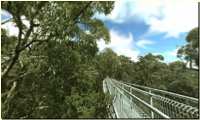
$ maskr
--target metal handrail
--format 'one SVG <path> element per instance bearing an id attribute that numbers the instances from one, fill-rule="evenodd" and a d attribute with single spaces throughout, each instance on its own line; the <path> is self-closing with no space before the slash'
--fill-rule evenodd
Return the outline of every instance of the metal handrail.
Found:
<path id="1" fill-rule="evenodd" d="M 124 88 L 120 88 L 121 89 L 130 95 L 143 104 L 147 107 L 161 116 L 165 118 L 170 118 L 170 117 L 166 115 L 162 112 L 160 111 L 156 108 L 152 106 L 143 100 L 136 96 L 131 93 L 125 89 Z M 120 89 L 119 91 L 119 87 L 112 83 L 112 81 L 110 81 L 111 84 L 116 87 L 116 89 L 122 94 Z"/>
<path id="2" fill-rule="evenodd" d="M 121 84 L 135 90 L 136 91 L 137 91 L 144 94 L 151 96 L 149 97 L 162 98 L 167 99 L 169 98 L 165 98 L 159 95 L 153 94 L 155 93 L 145 91 L 134 87 L 123 83 L 115 80 L 112 80 L 118 83 L 119 84 Z M 177 103 L 185 105 L 182 103 L 180 103 L 170 99 L 168 100 L 173 101 Z M 194 109 L 196 108 L 192 107 L 190 108 L 194 108 Z M 186 106 L 187 106 L 187 105 L 186 104 Z"/>
<path id="3" fill-rule="evenodd" d="M 147 114 L 153 118 L 161 117 L 180 118 L 188 118 L 192 117 L 193 118 L 197 118 L 199 117 L 198 108 L 195 107 L 188 103 L 184 103 L 178 100 L 172 100 L 175 99 L 168 98 L 159 94 L 157 94 L 158 92 L 152 92 L 153 91 L 154 91 L 154 88 L 150 89 L 141 89 L 141 87 L 138 87 L 139 85 L 137 87 L 133 85 L 118 81 L 117 80 L 108 78 L 107 80 L 106 78 L 106 82 L 109 87 L 110 90 L 113 91 L 111 94 L 116 95 L 116 93 L 119 93 L 121 97 L 121 95 L 129 97 L 130 96 L 129 100 L 130 98 L 131 102 L 133 97 L 136 101 L 137 101 L 142 104 L 150 110 L 150 114 L 148 111 Z M 143 94 L 145 98 L 143 98 L 140 94 Z M 187 98 L 183 97 L 181 98 L 185 98 L 182 100 L 187 100 Z M 162 90 L 160 92 L 163 93 Z M 147 100 L 146 98 L 147 96 L 148 98 Z M 167 116 L 163 116 L 163 114 L 165 115 Z"/>
<path id="4" fill-rule="evenodd" d="M 196 98 L 183 95 L 171 92 L 157 89 L 144 86 L 134 84 L 123 82 L 121 83 L 123 83 L 131 85 L 137 87 L 142 88 L 147 90 L 151 90 L 153 93 L 153 91 L 165 94 L 175 96 L 173 97 L 178 97 L 184 99 L 185 99 L 198 103 L 198 99 Z"/>

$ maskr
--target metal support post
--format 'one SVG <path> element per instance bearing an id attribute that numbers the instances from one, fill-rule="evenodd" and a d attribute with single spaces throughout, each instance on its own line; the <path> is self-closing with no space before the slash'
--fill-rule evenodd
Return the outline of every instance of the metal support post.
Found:
<path id="1" fill-rule="evenodd" d="M 131 109 L 133 109 L 133 99 L 131 95 L 130 98 Z M 132 95 L 132 88 L 130 88 L 130 92 Z"/>
<path id="2" fill-rule="evenodd" d="M 153 97 L 151 95 L 150 100 L 150 105 L 153 106 Z M 151 111 L 151 118 L 154 118 L 154 113 L 155 112 Z M 149 93 L 151 93 L 151 90 L 149 90 Z"/>

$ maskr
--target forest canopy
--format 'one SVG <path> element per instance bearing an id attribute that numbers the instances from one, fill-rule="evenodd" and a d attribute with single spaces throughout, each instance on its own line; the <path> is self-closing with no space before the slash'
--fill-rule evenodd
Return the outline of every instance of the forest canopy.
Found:
<path id="1" fill-rule="evenodd" d="M 118 55 L 112 49 L 107 48 L 100 52 L 97 45 L 97 41 L 102 39 L 109 44 L 110 38 L 109 31 L 102 20 L 92 17 L 97 13 L 101 13 L 107 15 L 111 12 L 114 6 L 114 2 L 99 2 L 97 1 L 93 2 L 89 1 L 85 2 L 43 2 L 39 1 L 35 2 L 19 2 L 3 1 L 1 5 L 1 9 L 6 11 L 13 17 L 1 23 L 2 25 L 12 21 L 19 30 L 17 36 L 10 36 L 8 30 L 1 28 L 1 82 L 2 118 L 107 118 L 107 105 L 110 97 L 103 93 L 102 86 L 102 81 L 107 77 L 109 77 L 126 82 L 135 83 L 142 85 L 170 91 L 194 97 L 198 97 L 198 70 L 193 69 L 192 65 L 198 66 L 198 39 L 197 35 L 198 27 L 190 31 L 186 39 L 188 44 L 180 48 L 178 55 L 180 58 L 185 60 L 191 65 L 187 68 L 187 63 L 180 61 L 176 61 L 168 64 L 163 62 L 163 56 L 150 53 L 144 56 L 139 56 L 139 61 L 135 62 L 128 57 L 122 55 Z M 25 25 L 24 21 L 28 21 L 29 25 Z"/>

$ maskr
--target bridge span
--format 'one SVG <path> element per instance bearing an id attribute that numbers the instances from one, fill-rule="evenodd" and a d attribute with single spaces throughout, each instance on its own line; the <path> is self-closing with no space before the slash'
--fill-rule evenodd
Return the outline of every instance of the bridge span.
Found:
<path id="1" fill-rule="evenodd" d="M 199 107 L 198 99 L 191 97 L 182 95 L 175 93 L 157 89 L 152 88 L 128 83 L 121 82 L 110 78 L 106 78 L 103 82 L 103 87 L 104 93 L 109 94 L 111 101 L 109 105 L 108 104 L 109 113 L 109 117 L 112 118 L 191 118 L 199 118 L 199 112 L 198 105 Z"/>

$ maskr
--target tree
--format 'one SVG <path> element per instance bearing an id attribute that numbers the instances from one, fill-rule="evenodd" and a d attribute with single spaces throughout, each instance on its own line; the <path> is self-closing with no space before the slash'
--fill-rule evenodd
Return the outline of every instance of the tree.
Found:
<path id="1" fill-rule="evenodd" d="M 83 2 L 79 8 L 77 3 L 69 2 L 62 3 L 56 2 L 2 2 L 2 8 L 9 12 L 12 16 L 13 21 L 15 22 L 19 30 L 18 38 L 17 40 L 17 44 L 15 48 L 15 52 L 7 67 L 3 71 L 2 75 L 2 79 L 7 75 L 14 65 L 18 59 L 22 51 L 33 44 L 38 43 L 46 42 L 52 40 L 58 39 L 65 40 L 69 40 L 74 38 L 78 38 L 81 32 L 83 35 L 83 31 L 80 27 L 79 28 L 80 24 L 84 24 L 91 32 L 98 39 L 102 37 L 105 41 L 109 41 L 109 36 L 102 22 L 96 19 L 91 19 L 95 12 L 103 12 L 108 15 L 112 7 L 112 2 L 106 2 L 105 3 L 99 2 Z M 25 16 L 25 19 L 29 21 L 31 27 L 27 28 L 22 21 L 22 16 Z M 74 10 L 78 12 L 74 15 Z M 21 9 L 23 6 L 24 10 Z"/>
<path id="2" fill-rule="evenodd" d="M 102 53 L 100 53 L 97 57 L 97 62 L 98 60 L 97 67 L 99 68 L 96 68 L 100 71 L 98 72 L 101 73 L 101 78 L 103 79 L 108 76 L 108 77 L 115 78 L 116 76 L 117 71 L 119 64 L 118 56 L 117 55 L 113 50 L 109 48 L 105 48 Z"/>
<path id="3" fill-rule="evenodd" d="M 90 92 L 94 90 L 94 85 L 99 86 L 96 82 L 98 80 L 98 73 L 96 70 L 94 65 L 92 65 L 93 59 L 89 59 L 97 54 L 97 46 L 96 41 L 102 38 L 103 39 L 108 42 L 109 40 L 109 34 L 107 29 L 102 21 L 93 18 L 93 15 L 97 12 L 109 14 L 113 7 L 113 2 L 50 2 L 18 2 L 4 1 L 1 8 L 7 11 L 12 15 L 11 21 L 15 23 L 17 28 L 19 29 L 19 33 L 17 37 L 13 36 L 8 36 L 4 30 L 2 35 L 1 35 L 3 43 L 2 48 L 2 54 L 3 58 L 7 58 L 3 62 L 2 82 L 4 86 L 2 92 L 2 114 L 3 118 L 65 118 L 94 117 L 99 115 L 94 113 L 95 109 L 102 108 L 105 112 L 106 107 L 102 106 L 102 101 L 97 101 L 95 96 L 101 93 L 100 91 Z M 97 102 L 101 103 L 98 108 L 93 107 Z M 29 21 L 29 27 L 24 24 L 24 20 Z M 102 110 L 98 112 L 101 114 Z M 1 24 L 6 24 L 5 22 Z"/>
<path id="4" fill-rule="evenodd" d="M 155 56 L 150 53 L 148 54 L 143 57 L 142 56 L 139 58 L 139 62 L 137 63 L 137 67 L 138 75 L 137 79 L 141 81 L 140 82 L 139 84 L 150 86 L 152 86 L 154 82 L 155 81 L 157 80 L 153 79 L 154 74 L 156 74 L 156 72 L 162 69 L 162 68 L 159 66 L 163 64 L 159 61 L 163 60 L 163 57 L 160 55 Z"/>
<path id="5" fill-rule="evenodd" d="M 181 47 L 178 51 L 178 55 L 177 56 L 181 58 L 183 57 L 188 63 L 189 61 L 189 65 L 192 70 L 193 66 L 192 68 L 194 62 L 195 64 L 195 65 L 199 66 L 199 62 L 198 57 L 199 53 L 198 44 L 199 46 L 198 40 L 199 42 L 198 35 L 198 28 L 195 28 L 191 30 L 186 37 L 186 41 L 189 43 L 187 44 L 186 45 Z"/>
<path id="6" fill-rule="evenodd" d="M 135 72 L 136 72 L 135 69 L 135 62 L 131 60 L 132 59 L 123 55 L 119 55 L 121 56 L 118 56 L 119 62 L 119 64 L 117 72 L 116 79 L 121 80 L 126 82 L 130 82 L 135 80 L 135 75 L 136 77 Z"/>
<path id="7" fill-rule="evenodd" d="M 11 14 L 13 17 L 1 24 L 7 24 L 7 22 L 14 22 L 19 31 L 18 36 L 9 36 L 7 29 L 1 29 L 2 47 L 2 59 L 1 63 L 2 67 L 2 118 L 107 118 L 107 106 L 111 98 L 104 94 L 102 88 L 102 82 L 107 76 L 119 80 L 157 88 L 161 89 L 165 89 L 179 93 L 189 95 L 191 90 L 192 96 L 198 97 L 198 72 L 187 68 L 183 62 L 178 61 L 168 64 L 164 63 L 162 55 L 152 55 L 151 53 L 140 57 L 138 62 L 134 62 L 128 57 L 121 55 L 120 56 L 111 49 L 107 48 L 102 52 L 98 52 L 97 41 L 101 39 L 105 40 L 105 42 L 109 42 L 110 38 L 108 30 L 102 21 L 92 17 L 98 12 L 108 15 L 113 7 L 113 2 L 95 2 L 91 1 L 81 2 L 58 2 L 54 1 L 48 2 L 20 2 L 2 1 L 2 8 Z M 186 48 L 196 48 L 195 38 L 193 32 L 187 37 L 189 45 L 186 45 Z M 182 54 L 188 56 L 188 59 L 196 60 L 194 52 L 184 48 Z M 29 25 L 25 24 L 24 21 L 28 22 Z"/>

